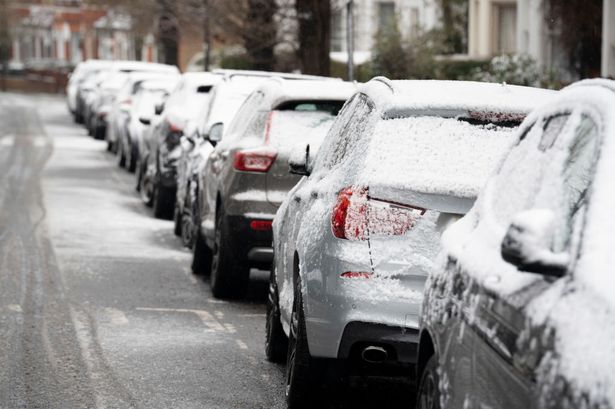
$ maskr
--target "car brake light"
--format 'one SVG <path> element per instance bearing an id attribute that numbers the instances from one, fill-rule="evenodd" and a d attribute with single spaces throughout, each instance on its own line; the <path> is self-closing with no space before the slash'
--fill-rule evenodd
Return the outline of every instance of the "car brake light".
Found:
<path id="1" fill-rule="evenodd" d="M 250 228 L 253 230 L 260 231 L 264 231 L 271 230 L 272 228 L 272 221 L 270 220 L 254 220 L 250 222 Z"/>
<path id="2" fill-rule="evenodd" d="M 256 149 L 247 149 L 236 152 L 234 158 L 234 168 L 239 171 L 256 172 L 267 173 L 277 157 L 277 151 L 270 148 L 258 148 Z"/>
<path id="3" fill-rule="evenodd" d="M 403 235 L 413 227 L 418 219 L 425 213 L 425 209 L 396 203 L 373 198 L 369 196 L 367 188 L 353 187 L 343 188 L 339 193 L 337 201 L 332 212 L 331 225 L 333 235 L 338 238 L 352 240 L 367 240 L 370 235 L 381 236 Z"/>
<path id="4" fill-rule="evenodd" d="M 367 279 L 371 278 L 372 274 L 371 272 L 361 272 L 349 271 L 341 274 L 342 279 L 343 278 L 360 278 Z"/>

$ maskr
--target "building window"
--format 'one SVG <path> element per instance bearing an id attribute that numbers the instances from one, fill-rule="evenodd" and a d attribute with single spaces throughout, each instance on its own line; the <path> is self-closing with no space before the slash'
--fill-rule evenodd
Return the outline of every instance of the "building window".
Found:
<path id="1" fill-rule="evenodd" d="M 343 41 L 344 35 L 343 30 L 344 30 L 342 22 L 343 16 L 341 10 L 337 10 L 332 13 L 331 28 L 331 51 L 343 51 Z"/>
<path id="2" fill-rule="evenodd" d="M 378 11 L 379 23 L 378 27 L 380 32 L 391 29 L 395 23 L 395 2 L 379 2 L 378 5 Z"/>
<path id="3" fill-rule="evenodd" d="M 496 5 L 494 11 L 495 39 L 495 54 L 508 54 L 515 53 L 517 50 L 516 25 L 517 27 L 517 10 L 515 4 L 504 4 L 500 5 Z"/>

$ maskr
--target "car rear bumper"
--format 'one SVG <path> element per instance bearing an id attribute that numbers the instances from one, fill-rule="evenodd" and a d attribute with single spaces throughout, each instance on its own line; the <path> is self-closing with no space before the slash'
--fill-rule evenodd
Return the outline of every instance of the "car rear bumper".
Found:
<path id="1" fill-rule="evenodd" d="M 273 216 L 263 216 L 255 217 L 240 215 L 242 216 L 227 216 L 234 242 L 239 254 L 244 254 L 247 260 L 252 266 L 265 269 L 269 269 L 273 259 L 272 238 L 272 232 L 271 228 L 265 229 L 260 225 L 253 224 L 253 222 L 268 222 L 273 220 Z"/>

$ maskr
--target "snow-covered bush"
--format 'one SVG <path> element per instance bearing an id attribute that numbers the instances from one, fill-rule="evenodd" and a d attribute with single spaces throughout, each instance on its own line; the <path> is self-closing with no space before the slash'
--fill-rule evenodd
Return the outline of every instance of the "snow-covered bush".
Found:
<path id="1" fill-rule="evenodd" d="M 494 57 L 491 61 L 487 70 L 476 70 L 472 78 L 477 81 L 498 82 L 505 82 L 511 84 L 530 86 L 539 86 L 541 82 L 541 72 L 535 59 L 526 54 L 517 54 L 513 55 L 503 55 Z"/>

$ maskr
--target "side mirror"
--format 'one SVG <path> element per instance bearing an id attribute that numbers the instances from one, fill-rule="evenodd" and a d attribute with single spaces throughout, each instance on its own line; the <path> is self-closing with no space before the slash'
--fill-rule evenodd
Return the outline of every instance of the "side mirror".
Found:
<path id="1" fill-rule="evenodd" d="M 310 153 L 310 144 L 305 144 L 303 145 L 299 145 L 293 148 L 290 155 L 289 160 L 289 173 L 304 176 L 309 176 L 311 172 Z"/>
<path id="2" fill-rule="evenodd" d="M 164 102 L 160 102 L 155 105 L 155 115 L 161 115 L 164 110 L 165 104 Z"/>
<path id="3" fill-rule="evenodd" d="M 139 117 L 139 121 L 144 125 L 150 125 L 151 123 L 151 118 L 147 117 Z"/>
<path id="4" fill-rule="evenodd" d="M 219 122 L 214 124 L 210 127 L 209 133 L 207 137 L 207 141 L 208 140 L 214 145 L 221 141 L 223 135 L 224 127 L 223 123 Z"/>
<path id="5" fill-rule="evenodd" d="M 501 244 L 501 254 L 503 259 L 509 263 L 515 265 L 519 270 L 554 277 L 562 277 L 566 272 L 570 260 L 569 253 L 556 253 L 551 250 L 552 243 L 555 231 L 554 224 L 555 215 L 550 209 L 532 209 L 516 214 Z"/>

